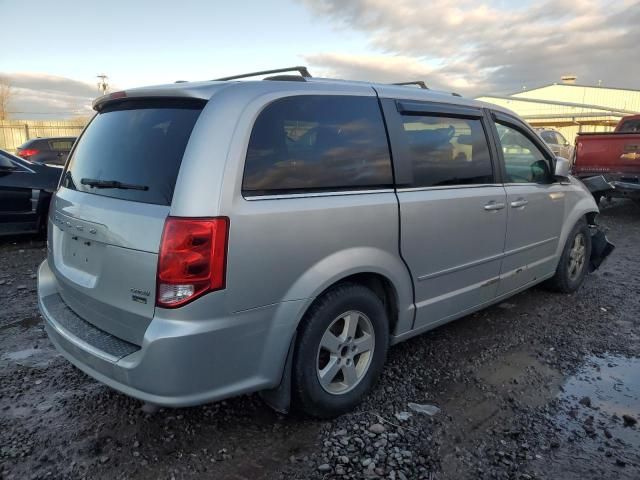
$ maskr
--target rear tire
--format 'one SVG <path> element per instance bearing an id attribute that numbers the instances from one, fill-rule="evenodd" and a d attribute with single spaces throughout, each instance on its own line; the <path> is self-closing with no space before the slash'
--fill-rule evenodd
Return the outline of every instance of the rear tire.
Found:
<path id="1" fill-rule="evenodd" d="M 586 221 L 583 217 L 574 227 L 570 233 L 565 244 L 563 251 L 554 276 L 549 280 L 547 284 L 552 290 L 563 293 L 573 293 L 581 286 L 587 273 L 591 252 L 591 238 L 588 226 Z"/>
<path id="2" fill-rule="evenodd" d="M 293 406 L 311 416 L 322 418 L 331 418 L 352 410 L 373 387 L 383 368 L 389 341 L 389 323 L 383 303 L 370 289 L 358 284 L 346 283 L 333 288 L 316 300 L 305 316 L 299 328 L 293 363 Z"/>

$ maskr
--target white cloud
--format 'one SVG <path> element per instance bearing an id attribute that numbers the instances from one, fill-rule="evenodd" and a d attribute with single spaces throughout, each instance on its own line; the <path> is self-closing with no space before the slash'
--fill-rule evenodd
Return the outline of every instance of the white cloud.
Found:
<path id="1" fill-rule="evenodd" d="M 443 89 L 450 88 L 469 89 L 469 82 L 465 75 L 466 71 L 463 67 L 459 72 L 453 71 L 445 77 L 440 68 L 430 66 L 418 59 L 410 56 L 376 55 L 353 55 L 334 53 L 322 53 L 304 56 L 311 65 L 319 66 L 312 71 L 314 75 L 334 78 L 357 79 L 365 79 L 376 82 L 387 83 L 422 80 L 427 79 L 429 88 Z M 452 66 L 452 71 L 456 67 Z"/>
<path id="2" fill-rule="evenodd" d="M 92 114 L 91 103 L 98 94 L 97 86 L 63 77 L 34 73 L 0 73 L 0 77 L 6 78 L 11 85 L 12 93 L 9 106 L 10 118 L 19 119 L 65 119 Z"/>
<path id="3" fill-rule="evenodd" d="M 354 29 L 365 33 L 377 55 L 363 57 L 349 56 L 336 52 L 319 52 L 305 57 L 313 67 L 328 70 L 346 78 L 377 79 L 384 81 L 415 79 L 415 74 L 421 74 L 426 82 L 440 88 L 461 90 L 468 94 L 490 91 L 496 93 L 519 90 L 523 85 L 532 86 L 558 81 L 562 74 L 576 74 L 582 83 L 595 83 L 601 79 L 605 85 L 637 88 L 640 75 L 640 65 L 637 61 L 637 46 L 640 42 L 640 0 L 625 0 L 614 2 L 595 0 L 548 0 L 523 7 L 503 7 L 507 2 L 500 3 L 474 0 L 394 0 L 302 0 L 314 13 L 335 22 L 339 28 Z"/>

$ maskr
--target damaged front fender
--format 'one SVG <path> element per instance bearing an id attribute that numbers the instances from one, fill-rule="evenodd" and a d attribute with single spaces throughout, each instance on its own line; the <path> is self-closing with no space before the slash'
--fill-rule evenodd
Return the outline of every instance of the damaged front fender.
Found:
<path id="1" fill-rule="evenodd" d="M 608 241 L 605 231 L 599 226 L 594 224 L 589 226 L 591 233 L 591 253 L 589 265 L 589 271 L 592 272 L 599 268 L 606 258 L 611 254 L 615 247 L 612 243 Z"/>

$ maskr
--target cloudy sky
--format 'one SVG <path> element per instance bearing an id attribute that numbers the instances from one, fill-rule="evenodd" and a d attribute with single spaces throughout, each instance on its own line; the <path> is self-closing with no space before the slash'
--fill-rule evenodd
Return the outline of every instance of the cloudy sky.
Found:
<path id="1" fill-rule="evenodd" d="M 640 65 L 637 48 L 640 42 L 640 0 L 550 0 L 546 1 L 414 0 L 257 0 L 229 2 L 214 0 L 184 0 L 177 2 L 112 0 L 103 4 L 79 0 L 0 0 L 0 14 L 3 19 L 3 37 L 14 44 L 0 51 L 0 74 L 11 81 L 13 93 L 10 109 L 14 118 L 66 118 L 90 113 L 90 101 L 97 95 L 96 74 L 106 72 L 114 89 L 185 80 L 203 80 L 240 72 L 300 64 L 308 65 L 313 75 L 386 82 L 422 79 L 433 88 L 457 91 L 470 96 L 486 93 L 502 94 L 559 81 L 561 74 L 577 74 L 578 83 L 640 88 Z"/>

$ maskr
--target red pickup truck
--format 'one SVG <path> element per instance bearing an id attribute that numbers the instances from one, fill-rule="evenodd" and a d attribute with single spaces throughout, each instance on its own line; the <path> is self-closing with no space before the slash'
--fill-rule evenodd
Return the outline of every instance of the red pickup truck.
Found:
<path id="1" fill-rule="evenodd" d="M 640 202 L 640 115 L 634 115 L 621 118 L 613 133 L 581 133 L 576 137 L 572 170 L 573 174 L 582 180 L 589 187 L 598 202 L 602 196 L 613 197 L 628 197 Z"/>

